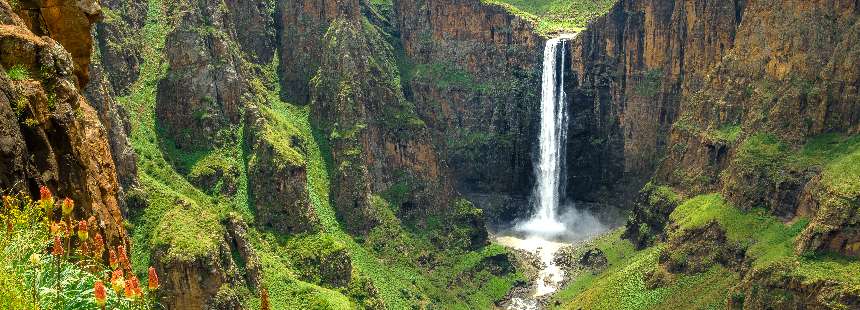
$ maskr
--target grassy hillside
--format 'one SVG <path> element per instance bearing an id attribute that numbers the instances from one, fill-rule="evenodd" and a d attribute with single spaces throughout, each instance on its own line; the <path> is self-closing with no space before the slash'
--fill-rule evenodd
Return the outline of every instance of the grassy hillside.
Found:
<path id="1" fill-rule="evenodd" d="M 517 15 L 536 23 L 538 32 L 545 35 L 576 32 L 582 31 L 591 20 L 608 12 L 618 0 L 481 0 L 485 3 L 499 5 Z"/>
<path id="2" fill-rule="evenodd" d="M 498 275 L 485 270 L 482 264 L 486 258 L 507 253 L 502 247 L 491 246 L 475 251 L 438 249 L 429 241 L 432 233 L 404 229 L 404 225 L 391 215 L 391 224 L 379 238 L 384 241 L 382 247 L 371 240 L 357 240 L 345 232 L 335 215 L 329 194 L 331 157 L 326 137 L 313 127 L 309 119 L 309 108 L 283 102 L 278 98 L 277 63 L 253 71 L 264 73 L 251 83 L 263 96 L 260 100 L 262 113 L 272 124 L 273 135 L 285 134 L 299 136 L 304 142 L 304 155 L 296 153 L 293 160 L 307 165 L 309 196 L 323 227 L 322 232 L 308 235 L 283 235 L 254 226 L 254 210 L 249 204 L 247 169 L 248 154 L 244 146 L 243 126 L 224 129 L 239 138 L 218 148 L 189 153 L 178 150 L 161 133 L 155 112 L 156 86 L 168 70 L 164 55 L 165 39 L 175 20 L 162 0 L 150 0 L 146 26 L 140 36 L 144 57 L 139 80 L 135 82 L 129 95 L 117 99 L 129 112 L 132 125 L 131 140 L 138 159 L 140 189 L 131 193 L 132 199 L 146 202 L 146 209 L 132 209 L 127 224 L 134 243 L 132 258 L 136 266 L 149 266 L 153 247 L 169 248 L 168 259 L 188 260 L 209 255 L 218 248 L 224 228 L 221 221 L 230 214 L 237 214 L 250 224 L 249 237 L 261 260 L 265 284 L 269 290 L 273 309 L 347 309 L 377 306 L 367 292 L 374 286 L 386 307 L 392 309 L 405 309 L 423 305 L 434 304 L 449 309 L 485 308 L 502 297 L 521 276 L 514 273 Z M 332 288 L 310 277 L 297 260 L 304 255 L 340 249 L 346 249 L 351 257 L 354 279 L 348 288 Z M 214 189 L 197 188 L 187 180 L 196 173 L 203 173 L 215 166 L 231 166 L 239 170 L 236 195 L 225 195 Z M 233 288 L 249 308 L 259 308 L 259 297 L 244 288 Z M 432 269 L 417 265 L 415 258 L 421 255 L 434 258 Z M 404 255 L 403 248 L 412 251 Z"/>
<path id="3" fill-rule="evenodd" d="M 646 285 L 649 273 L 659 271 L 658 259 L 663 251 L 667 251 L 667 245 L 663 243 L 638 251 L 626 240 L 620 239 L 621 229 L 594 241 L 594 245 L 606 253 L 610 266 L 601 273 L 580 275 L 554 297 L 566 309 L 617 309 L 621 304 L 623 309 L 723 309 L 729 298 L 739 298 L 738 284 L 741 279 L 738 273 L 718 263 L 714 264 L 704 272 L 691 274 L 674 274 L 661 286 L 649 289 Z M 834 291 L 856 289 L 860 278 L 860 261 L 833 255 L 796 255 L 793 249 L 794 241 L 809 221 L 803 219 L 786 224 L 762 210 L 742 211 L 730 205 L 718 193 L 689 198 L 669 216 L 677 228 L 671 232 L 669 237 L 716 222 L 725 230 L 729 243 L 737 244 L 746 249 L 746 256 L 753 271 L 764 270 L 777 266 L 792 266 L 787 273 L 771 275 L 777 277 L 796 277 L 806 284 L 824 280 L 836 284 Z M 670 251 L 670 260 L 694 259 L 683 252 Z"/>

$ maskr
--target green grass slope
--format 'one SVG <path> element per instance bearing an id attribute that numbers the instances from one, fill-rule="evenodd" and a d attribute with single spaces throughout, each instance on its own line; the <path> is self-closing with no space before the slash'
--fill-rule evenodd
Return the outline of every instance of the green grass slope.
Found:
<path id="1" fill-rule="evenodd" d="M 536 23 L 536 30 L 543 35 L 549 35 L 561 33 L 579 32 L 586 28 L 589 21 L 608 12 L 618 0 L 480 0 L 484 3 L 498 5 L 519 16 Z"/>

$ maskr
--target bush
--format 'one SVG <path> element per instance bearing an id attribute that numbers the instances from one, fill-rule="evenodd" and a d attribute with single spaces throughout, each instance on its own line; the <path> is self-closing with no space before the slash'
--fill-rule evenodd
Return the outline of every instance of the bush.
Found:
<path id="1" fill-rule="evenodd" d="M 96 220 L 93 216 L 86 220 L 76 220 L 71 217 L 75 202 L 70 199 L 55 200 L 47 187 L 41 187 L 39 200 L 35 201 L 23 194 L 3 196 L 3 205 L 0 211 L 0 222 L 3 228 L 0 234 L 0 248 L 2 252 L 0 264 L 0 308 L 5 309 L 112 309 L 152 309 L 154 304 L 152 291 L 159 286 L 154 270 L 150 268 L 151 285 L 143 289 L 138 278 L 133 274 L 124 246 L 119 246 L 114 249 L 106 249 L 101 233 L 97 229 Z M 107 265 L 103 262 L 106 252 L 109 260 Z M 111 279 L 105 278 L 110 273 Z"/>
<path id="2" fill-rule="evenodd" d="M 19 64 L 12 67 L 7 73 L 10 79 L 16 81 L 20 81 L 30 79 L 30 75 L 28 70 L 24 66 Z"/>

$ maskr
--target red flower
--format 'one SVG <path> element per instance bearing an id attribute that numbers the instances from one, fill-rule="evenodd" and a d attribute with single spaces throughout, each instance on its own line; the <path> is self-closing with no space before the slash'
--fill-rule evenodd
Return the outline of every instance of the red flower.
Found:
<path id="1" fill-rule="evenodd" d="M 62 212 L 64 216 L 66 216 L 70 215 L 74 208 L 74 202 L 73 200 L 69 198 L 65 198 L 63 201 L 62 206 Z"/>
<path id="2" fill-rule="evenodd" d="M 112 248 L 110 251 L 109 249 L 109 264 L 112 269 L 116 269 L 118 265 L 116 253 Z"/>
<path id="3" fill-rule="evenodd" d="M 96 301 L 100 306 L 104 306 L 106 301 L 106 291 L 103 283 L 101 280 L 97 280 L 94 284 L 94 296 Z"/>
<path id="4" fill-rule="evenodd" d="M 149 267 L 148 274 L 148 286 L 150 290 L 157 290 L 159 287 L 159 280 L 156 271 L 154 267 Z"/>
<path id="5" fill-rule="evenodd" d="M 41 186 L 40 189 L 40 200 L 43 201 L 47 201 L 51 199 L 52 199 L 52 194 L 49 188 L 45 186 Z"/>
<path id="6" fill-rule="evenodd" d="M 96 258 L 100 261 L 102 258 L 103 253 L 104 249 L 104 242 L 102 237 L 101 234 L 97 232 L 94 238 L 93 243 L 93 256 Z"/>
<path id="7" fill-rule="evenodd" d="M 52 252 L 53 255 L 58 256 L 63 254 L 64 250 L 62 246 L 62 242 L 59 235 L 54 237 L 54 242 Z"/>
<path id="8" fill-rule="evenodd" d="M 78 224 L 78 229 L 77 234 L 80 240 L 84 241 L 88 239 L 88 225 L 86 221 L 82 220 L 80 220 Z"/>

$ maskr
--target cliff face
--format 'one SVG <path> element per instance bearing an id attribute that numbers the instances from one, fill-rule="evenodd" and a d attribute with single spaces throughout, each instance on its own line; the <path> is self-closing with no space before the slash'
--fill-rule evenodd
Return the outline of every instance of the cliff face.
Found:
<path id="1" fill-rule="evenodd" d="M 436 142 L 446 156 L 458 190 L 464 193 L 513 195 L 520 197 L 527 195 L 532 183 L 532 151 L 537 134 L 537 117 L 540 95 L 540 66 L 544 40 L 536 34 L 531 23 L 497 6 L 474 1 L 421 0 L 417 1 L 394 1 L 396 25 L 402 44 L 402 52 L 406 58 L 403 79 L 407 98 L 415 103 L 417 111 L 434 135 Z"/>
<path id="2" fill-rule="evenodd" d="M 720 191 L 734 204 L 745 209 L 761 206 L 782 217 L 804 216 L 814 218 L 808 234 L 817 229 L 828 231 L 831 237 L 803 237 L 818 240 L 800 248 L 830 248 L 847 254 L 853 238 L 833 231 L 838 226 L 854 232 L 854 214 L 847 206 L 852 204 L 854 193 L 824 188 L 809 180 L 827 168 L 827 164 L 802 162 L 802 156 L 792 164 L 779 158 L 766 166 L 750 162 L 743 151 L 755 147 L 765 136 L 785 152 L 778 156 L 788 157 L 801 150 L 810 139 L 825 133 L 854 134 L 858 132 L 858 111 L 855 104 L 857 76 L 856 47 L 848 43 L 856 37 L 856 4 L 850 1 L 787 3 L 767 1 L 706 2 L 622 1 L 606 16 L 597 20 L 571 43 L 571 77 L 567 86 L 574 107 L 569 156 L 571 188 L 594 188 L 592 184 L 611 184 L 624 176 L 644 180 L 651 177 L 691 194 Z M 835 204 L 820 202 L 828 191 L 847 200 Z M 595 171 L 595 166 L 609 173 L 587 173 L 585 179 L 576 175 L 577 171 Z M 767 8 L 794 5 L 798 7 L 774 13 Z M 623 158 L 623 169 L 612 164 Z M 586 138 L 597 151 L 588 151 Z M 773 171 L 787 175 L 775 179 Z M 585 161 L 593 168 L 580 167 Z M 587 176 L 600 176 L 595 182 Z"/>
<path id="3" fill-rule="evenodd" d="M 568 155 L 570 190 L 587 192 L 612 190 L 629 193 L 636 190 L 651 175 L 666 152 L 669 132 L 678 115 L 679 103 L 685 95 L 684 82 L 700 80 L 733 44 L 736 28 L 741 21 L 743 1 L 701 2 L 647 1 L 621 1 L 607 15 L 596 20 L 571 43 L 569 78 L 565 86 L 573 106 Z M 634 187 L 617 186 L 630 182 Z"/>
<path id="4" fill-rule="evenodd" d="M 91 215 L 98 217 L 107 241 L 114 244 L 125 243 L 126 235 L 117 200 L 119 188 L 107 133 L 96 111 L 81 94 L 81 87 L 87 83 L 91 40 L 89 26 L 99 18 L 101 11 L 97 3 L 87 1 L 54 3 L 50 2 L 16 1 L 13 8 L 7 1 L 0 1 L 0 65 L 3 69 L 0 78 L 0 106 L 3 114 L 0 172 L 0 188 L 20 190 L 38 198 L 38 186 L 47 186 L 59 197 L 70 197 L 76 201 L 76 216 L 85 218 Z"/>
<path id="5" fill-rule="evenodd" d="M 856 104 L 858 87 L 857 1 L 620 1 L 608 15 L 595 21 L 571 43 L 569 91 L 575 112 L 589 114 L 571 128 L 570 167 L 587 158 L 610 171 L 597 184 L 628 177 L 666 185 L 688 197 L 718 192 L 731 206 L 742 210 L 763 209 L 788 223 L 810 220 L 793 242 L 794 254 L 821 255 L 831 253 L 857 257 L 860 244 L 858 230 L 857 139 L 860 110 Z M 743 282 L 734 292 L 747 300 L 728 306 L 750 308 L 779 305 L 786 308 L 821 307 L 825 305 L 856 305 L 856 295 L 845 282 L 811 282 L 787 271 L 792 268 L 777 264 L 740 268 Z M 641 246 L 664 238 L 665 223 L 680 200 L 661 197 L 648 185 L 641 193 L 625 235 Z M 594 142 L 596 153 L 574 151 L 586 143 L 573 132 L 581 132 Z M 711 245 L 726 246 L 727 242 L 710 240 L 696 255 L 723 255 L 706 248 Z M 602 163 L 598 158 L 623 159 L 623 167 Z M 734 261 L 755 260 L 753 253 L 736 256 Z M 685 246 L 696 241 L 668 240 Z M 795 297 L 779 301 L 785 293 Z"/>

